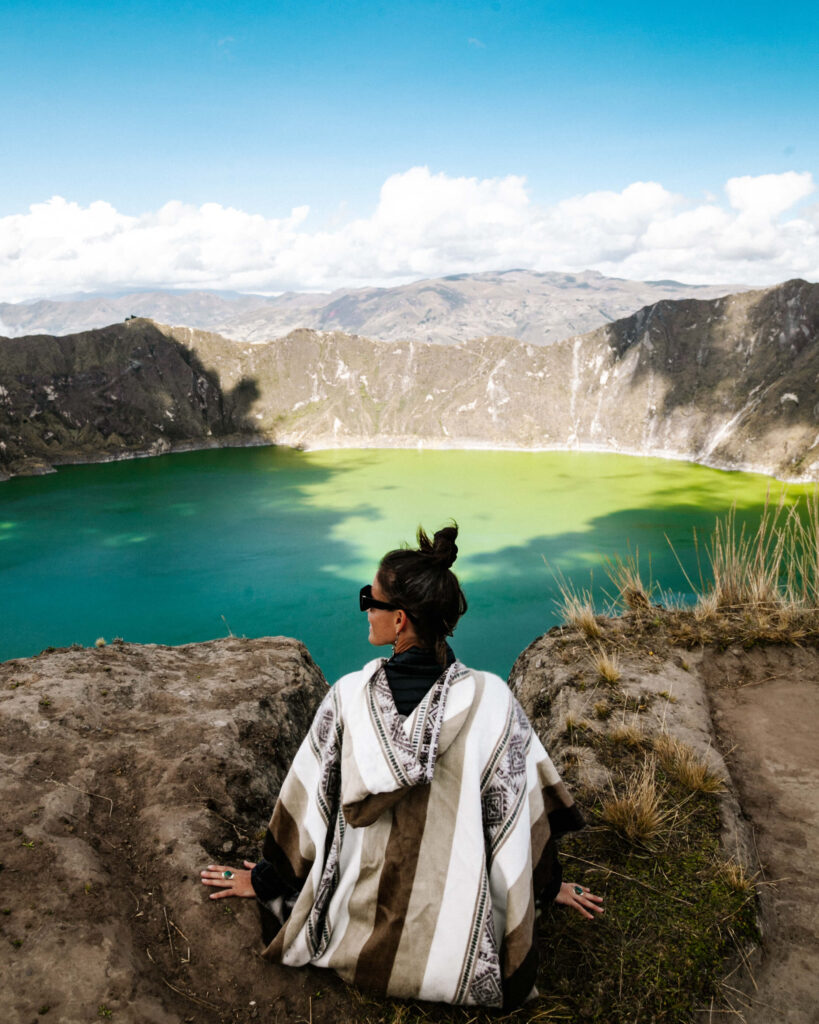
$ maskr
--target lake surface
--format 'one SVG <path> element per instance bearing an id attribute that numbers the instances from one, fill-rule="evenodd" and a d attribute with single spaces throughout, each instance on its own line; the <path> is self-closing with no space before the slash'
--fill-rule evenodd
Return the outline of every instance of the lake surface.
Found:
<path id="1" fill-rule="evenodd" d="M 685 595 L 689 588 L 665 537 L 670 539 L 693 579 L 697 572 L 691 528 L 702 537 L 734 500 L 743 519 L 758 519 L 768 486 L 778 495 L 781 485 L 761 476 L 722 472 L 687 463 L 602 454 L 465 451 L 350 450 L 302 452 L 270 447 L 197 452 L 99 465 L 66 467 L 47 477 L 14 479 L 0 485 L 0 660 L 37 653 L 47 646 L 92 645 L 97 637 L 175 644 L 226 636 L 292 635 L 304 641 L 330 681 L 378 653 L 368 645 L 366 617 L 357 608 L 358 589 L 370 581 L 382 553 L 412 539 L 419 522 L 431 531 L 455 517 L 461 530 L 457 571 L 470 605 L 452 643 L 461 660 L 506 676 L 519 652 L 557 621 L 555 572 L 588 586 L 591 571 L 602 608 L 607 583 L 602 558 L 639 548 L 641 567 L 669 591 Z M 808 489 L 791 486 L 787 494 L 794 497 Z"/>

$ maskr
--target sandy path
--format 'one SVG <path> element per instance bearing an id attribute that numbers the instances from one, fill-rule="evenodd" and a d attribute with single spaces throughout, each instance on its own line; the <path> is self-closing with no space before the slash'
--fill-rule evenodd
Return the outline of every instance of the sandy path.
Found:
<path id="1" fill-rule="evenodd" d="M 762 965 L 755 972 L 757 990 L 751 992 L 752 1005 L 745 1013 L 747 1024 L 817 1024 L 819 1020 L 819 908 L 817 878 L 819 871 L 819 687 L 816 658 L 804 664 L 804 653 L 792 652 L 790 670 L 784 673 L 781 660 L 776 666 L 776 679 L 771 680 L 762 657 L 748 681 L 736 689 L 723 684 L 731 678 L 730 666 L 722 662 L 719 688 L 712 689 L 715 716 L 724 750 L 730 751 L 731 766 L 745 812 L 751 821 L 765 880 L 774 884 L 763 886 L 763 916 L 765 928 Z"/>

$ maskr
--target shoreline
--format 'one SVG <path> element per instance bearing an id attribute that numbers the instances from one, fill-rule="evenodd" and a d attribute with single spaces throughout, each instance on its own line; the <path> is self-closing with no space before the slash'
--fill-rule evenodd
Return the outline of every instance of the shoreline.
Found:
<path id="1" fill-rule="evenodd" d="M 156 444 L 147 449 L 66 457 L 47 463 L 43 462 L 29 472 L 6 473 L 0 469 L 0 484 L 11 479 L 50 475 L 57 472 L 61 466 L 101 464 L 189 452 L 231 448 L 278 447 L 307 452 L 343 450 L 472 451 L 485 451 L 515 453 L 551 453 L 608 454 L 639 458 L 652 458 L 689 463 L 724 472 L 736 472 L 764 476 L 784 485 L 800 485 L 819 484 L 819 476 L 782 477 L 772 467 L 748 463 L 730 463 L 708 458 L 698 458 L 690 453 L 660 449 L 643 450 L 581 443 L 534 446 L 507 445 L 465 440 L 460 442 L 402 438 L 393 440 L 352 437 L 342 443 L 336 439 L 320 438 L 313 442 L 291 435 L 277 439 L 231 435 L 220 439 L 213 438 L 162 445 Z"/>

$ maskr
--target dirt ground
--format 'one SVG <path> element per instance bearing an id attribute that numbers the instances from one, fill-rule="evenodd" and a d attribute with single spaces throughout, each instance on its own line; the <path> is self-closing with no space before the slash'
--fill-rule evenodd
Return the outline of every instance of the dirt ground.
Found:
<path id="1" fill-rule="evenodd" d="M 199 1024 L 310 1019 L 311 999 L 328 1007 L 343 987 L 315 971 L 291 972 L 262 961 L 259 918 L 253 900 L 209 901 L 197 873 L 207 862 L 255 858 L 281 782 L 327 685 L 303 645 L 287 638 L 229 639 L 176 648 L 118 643 L 99 649 L 59 650 L 0 664 L 0 938 L 0 1024 L 81 1024 L 110 1018 L 116 1024 Z M 345 1014 L 312 1012 L 314 1022 L 343 1019 Z"/>
<path id="2" fill-rule="evenodd" d="M 761 898 L 764 934 L 761 966 L 753 968 L 753 981 L 739 984 L 745 991 L 733 993 L 747 1024 L 817 1024 L 819 1020 L 819 919 L 817 915 L 817 882 L 819 859 L 819 653 L 809 648 L 774 646 L 749 650 L 733 650 L 705 655 L 700 667 L 709 685 L 716 728 L 745 812 L 752 827 L 761 868 Z"/>
<path id="3" fill-rule="evenodd" d="M 325 971 L 278 968 L 262 960 L 257 907 L 249 901 L 207 901 L 196 873 L 206 863 L 255 858 L 278 788 L 327 684 L 301 644 L 284 638 L 230 639 L 178 648 L 116 643 L 101 649 L 58 650 L 0 665 L 0 1024 L 81 1024 L 111 1018 L 114 1024 L 297 1024 L 388 1018 L 391 1004 L 378 1005 Z M 819 842 L 819 652 L 790 646 L 691 654 L 691 670 L 706 681 L 719 739 L 753 829 L 763 870 L 764 948 L 753 986 L 737 977 L 736 1001 L 748 1024 L 818 1024 L 819 1014 L 819 933 L 814 915 Z M 656 664 L 636 686 L 674 687 L 680 702 L 668 706 L 684 734 L 708 733 L 708 698 L 687 699 L 688 667 Z"/>

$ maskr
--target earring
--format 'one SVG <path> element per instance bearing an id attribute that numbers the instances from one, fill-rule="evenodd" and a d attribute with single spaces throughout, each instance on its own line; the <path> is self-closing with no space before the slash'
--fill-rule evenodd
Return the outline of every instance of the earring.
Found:
<path id="1" fill-rule="evenodd" d="M 395 638 L 393 642 L 393 657 L 396 653 L 396 649 L 400 634 L 400 630 L 396 629 Z"/>

